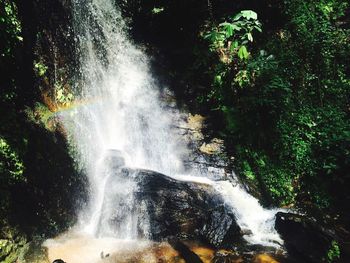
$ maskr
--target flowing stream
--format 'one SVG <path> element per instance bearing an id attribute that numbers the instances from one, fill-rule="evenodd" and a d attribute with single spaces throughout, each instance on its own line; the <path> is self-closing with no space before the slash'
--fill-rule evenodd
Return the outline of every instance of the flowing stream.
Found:
<path id="1" fill-rule="evenodd" d="M 204 182 L 212 185 L 223 197 L 234 213 L 241 228 L 251 231 L 251 235 L 246 236 L 247 241 L 253 244 L 276 245 L 276 242 L 283 243 L 274 229 L 274 216 L 277 211 L 264 209 L 255 198 L 251 196 L 238 184 L 234 185 L 227 181 L 211 181 L 202 172 L 200 178 L 197 171 L 185 168 L 184 163 L 190 152 L 177 131 L 170 125 L 179 119 L 179 113 L 169 107 L 160 99 L 162 92 L 150 73 L 147 56 L 130 41 L 126 33 L 126 27 L 120 12 L 112 0 L 73 0 L 73 24 L 78 55 L 80 72 L 75 90 L 75 101 L 80 105 L 67 112 L 61 113 L 60 118 L 68 134 L 69 140 L 75 152 L 77 161 L 88 176 L 90 187 L 90 200 L 88 208 L 81 212 L 79 228 L 83 232 L 93 236 L 112 237 L 128 240 L 137 239 L 137 231 L 135 221 L 137 217 L 130 208 L 133 201 L 132 194 L 135 189 L 133 182 L 120 179 L 120 185 L 116 191 L 121 200 L 119 204 L 121 213 L 120 226 L 117 231 L 112 231 L 105 225 L 101 226 L 101 211 L 104 200 L 104 190 L 110 173 L 104 165 L 104 160 L 109 151 L 117 150 L 125 160 L 125 166 L 150 169 L 178 179 Z"/>

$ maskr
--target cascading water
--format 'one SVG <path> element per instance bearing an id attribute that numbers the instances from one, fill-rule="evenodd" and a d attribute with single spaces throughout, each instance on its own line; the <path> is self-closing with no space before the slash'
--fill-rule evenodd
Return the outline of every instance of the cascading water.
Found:
<path id="1" fill-rule="evenodd" d="M 160 92 L 149 72 L 147 58 L 128 38 L 125 32 L 125 26 L 120 13 L 112 0 L 91 0 L 87 1 L 73 0 L 73 16 L 80 69 L 80 80 L 75 91 L 75 102 L 80 105 L 67 113 L 61 113 L 60 117 L 77 155 L 77 161 L 81 164 L 88 176 L 91 189 L 90 206 L 81 217 L 81 224 L 86 232 L 92 235 L 113 236 L 126 239 L 137 237 L 134 211 L 131 209 L 134 201 L 132 197 L 136 186 L 131 179 L 120 178 L 120 183 L 115 190 L 120 201 L 118 205 L 121 212 L 118 229 L 111 230 L 106 224 L 101 224 L 101 212 L 105 196 L 104 189 L 111 173 L 104 163 L 105 158 L 111 150 L 121 154 L 128 167 L 136 167 L 154 170 L 179 179 L 203 181 L 214 186 L 222 195 L 236 216 L 238 224 L 244 229 L 250 230 L 252 234 L 246 237 L 247 241 L 256 244 L 271 245 L 282 242 L 273 227 L 275 211 L 263 209 L 258 202 L 238 185 L 234 186 L 229 181 L 214 181 L 201 177 L 182 176 L 191 173 L 184 168 L 183 162 L 189 152 L 176 131 L 170 126 L 178 117 L 177 113 L 166 108 L 159 98 Z M 199 174 L 193 171 L 194 175 Z"/>
<path id="2" fill-rule="evenodd" d="M 97 0 L 85 1 L 73 0 L 73 9 L 74 29 L 77 39 L 77 44 L 80 63 L 80 84 L 76 91 L 78 94 L 76 100 L 82 102 L 81 106 L 62 116 L 62 121 L 69 134 L 78 154 L 79 161 L 83 166 L 89 178 L 91 187 L 91 206 L 83 221 L 86 231 L 92 234 L 97 233 L 104 193 L 104 188 L 109 173 L 102 164 L 105 154 L 112 149 L 118 149 L 123 155 L 127 166 L 151 169 L 172 175 L 182 170 L 181 154 L 181 143 L 171 131 L 170 126 L 172 119 L 168 112 L 164 110 L 158 99 L 159 95 L 154 81 L 149 73 L 147 59 L 144 54 L 129 41 L 124 32 L 124 23 L 119 12 L 111 0 Z M 130 217 L 125 222 L 124 233 L 117 233 L 120 238 L 133 238 L 135 231 L 129 227 Z M 133 191 L 133 184 L 119 186 L 121 195 L 131 195 Z M 124 206 L 131 206 L 130 202 Z"/>

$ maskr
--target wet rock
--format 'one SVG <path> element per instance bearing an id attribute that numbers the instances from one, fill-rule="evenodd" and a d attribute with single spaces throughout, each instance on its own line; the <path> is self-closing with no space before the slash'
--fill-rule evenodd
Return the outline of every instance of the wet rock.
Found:
<path id="1" fill-rule="evenodd" d="M 235 220 L 234 216 L 225 205 L 222 199 L 211 186 L 197 183 L 179 181 L 158 173 L 150 171 L 140 171 L 138 176 L 143 189 L 137 193 L 137 199 L 142 200 L 146 205 L 148 213 L 150 225 L 150 232 L 153 238 L 157 240 L 172 235 L 193 239 L 203 239 L 215 246 L 219 246 L 226 242 L 233 241 L 240 238 L 240 229 Z"/>
<path id="2" fill-rule="evenodd" d="M 184 242 L 191 250 L 192 251 L 199 256 L 204 263 L 207 263 L 212 262 L 213 257 L 214 259 L 215 250 L 211 247 L 206 245 L 199 242 L 194 242 L 192 241 L 188 242 L 184 241 Z"/>
<path id="3" fill-rule="evenodd" d="M 169 240 L 168 238 L 168 243 L 177 251 L 178 251 L 180 256 L 188 263 L 203 263 L 203 262 L 199 256 L 188 248 L 184 243 L 179 240 L 175 238 L 170 238 Z"/>
<path id="4" fill-rule="evenodd" d="M 203 143 L 199 149 L 202 153 L 210 155 L 215 154 L 219 154 L 223 152 L 223 147 L 224 141 L 220 139 L 216 138 L 214 138 L 208 143 Z"/>
<path id="5" fill-rule="evenodd" d="M 249 229 L 241 229 L 241 234 L 244 235 L 249 235 L 253 234 L 251 230 Z"/>
<path id="6" fill-rule="evenodd" d="M 198 114 L 193 115 L 191 114 L 190 113 L 187 119 L 187 128 L 191 131 L 193 139 L 196 140 L 203 140 L 204 138 L 202 131 L 204 124 L 205 118 L 202 116 Z"/>
<path id="7" fill-rule="evenodd" d="M 229 250 L 218 250 L 217 252 L 216 250 L 214 257 L 212 261 L 214 263 L 239 263 L 243 262 L 243 260 L 241 256 L 237 253 L 233 251 Z"/>
<path id="8" fill-rule="evenodd" d="M 144 235 L 147 231 L 147 237 L 157 241 L 162 240 L 173 236 L 180 239 L 195 240 L 202 240 L 211 245 L 218 247 L 242 241 L 240 228 L 237 224 L 234 216 L 230 210 L 225 204 L 221 196 L 209 185 L 200 183 L 181 181 L 153 171 L 145 170 L 136 170 L 123 168 L 117 172 L 115 176 L 111 176 L 106 185 L 105 207 L 103 213 L 104 223 L 117 225 L 121 222 L 115 219 L 121 216 L 120 211 L 124 207 L 131 204 L 125 201 L 125 205 L 120 205 L 120 195 L 114 198 L 115 189 L 122 183 L 120 178 L 126 178 L 135 183 L 132 207 L 132 211 L 125 210 L 126 213 L 131 213 L 137 215 L 137 223 L 139 236 Z M 115 209 L 111 208 L 115 202 L 119 202 L 115 205 Z"/>
<path id="9" fill-rule="evenodd" d="M 191 150 L 191 154 L 186 162 L 186 166 L 190 168 L 198 171 L 198 173 L 205 173 L 208 178 L 215 180 L 225 180 L 231 177 L 231 170 L 227 169 L 229 165 L 229 158 L 226 153 L 223 140 L 218 138 L 214 138 L 205 134 L 204 129 L 206 129 L 205 117 L 197 114 L 193 115 L 189 114 L 185 122 L 181 124 L 178 128 L 184 131 L 182 135 Z"/>
<path id="10" fill-rule="evenodd" d="M 114 170 L 119 169 L 119 168 L 124 166 L 125 165 L 125 161 L 123 155 L 119 150 L 111 149 L 107 151 L 106 156 L 104 159 L 104 166 L 109 168 L 110 169 Z"/>
<path id="11" fill-rule="evenodd" d="M 252 262 L 255 263 L 278 263 L 278 261 L 276 260 L 271 256 L 267 254 L 261 254 L 254 256 L 254 257 Z"/>
<path id="12" fill-rule="evenodd" d="M 276 221 L 275 228 L 282 237 L 284 239 L 285 245 L 291 257 L 297 258 L 303 262 L 326 262 L 327 257 L 327 253 L 331 247 L 331 243 L 335 238 L 335 233 L 324 228 L 314 220 L 301 215 L 279 212 L 276 215 Z"/>

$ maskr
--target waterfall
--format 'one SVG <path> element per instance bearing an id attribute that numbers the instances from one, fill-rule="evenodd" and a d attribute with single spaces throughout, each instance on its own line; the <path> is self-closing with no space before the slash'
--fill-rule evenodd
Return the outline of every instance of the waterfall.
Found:
<path id="1" fill-rule="evenodd" d="M 75 150 L 77 162 L 81 165 L 89 180 L 90 188 L 90 202 L 88 208 L 82 212 L 80 223 L 84 232 L 92 235 L 113 236 L 124 239 L 135 239 L 137 235 L 135 220 L 137 216 L 131 208 L 134 201 L 132 196 L 136 186 L 133 181 L 120 177 L 120 184 L 115 190 L 120 200 L 119 204 L 122 215 L 119 221 L 120 227 L 113 231 L 101 223 L 101 212 L 104 201 L 104 190 L 111 172 L 104 162 L 110 151 L 115 151 L 123 157 L 126 166 L 150 169 L 179 179 L 190 180 L 195 177 L 185 176 L 189 173 L 182 164 L 190 152 L 171 124 L 178 119 L 178 113 L 167 108 L 160 98 L 161 92 L 150 72 L 147 57 L 129 39 L 126 33 L 126 26 L 118 9 L 112 0 L 91 0 L 87 1 L 73 0 L 73 26 L 79 63 L 79 72 L 74 90 L 74 101 L 70 110 L 60 113 L 60 119 L 67 132 L 69 141 Z M 258 201 L 238 186 L 234 186 L 227 181 L 215 182 L 205 178 L 196 177 L 194 180 L 209 182 L 220 192 L 236 216 L 238 224 L 243 228 L 249 230 L 253 233 L 245 239 L 249 242 L 259 244 L 272 244 L 272 241 L 282 242 L 273 228 L 273 222 L 275 211 L 262 208 Z"/>
<path id="2" fill-rule="evenodd" d="M 78 162 L 82 164 L 89 178 L 91 189 L 91 204 L 88 212 L 81 218 L 86 227 L 86 231 L 92 234 L 97 233 L 101 208 L 103 203 L 104 189 L 109 173 L 102 164 L 105 154 L 112 149 L 120 151 L 126 161 L 127 167 L 140 167 L 162 172 L 171 175 L 183 170 L 181 157 L 185 149 L 170 128 L 173 116 L 166 110 L 159 100 L 159 91 L 149 71 L 147 57 L 126 37 L 125 26 L 120 13 L 111 0 L 97 0 L 85 1 L 73 0 L 73 18 L 79 64 L 80 81 L 75 90 L 75 101 L 80 102 L 68 113 L 62 114 L 61 118 L 77 153 Z M 130 238 L 134 237 L 135 230 L 128 226 L 130 219 L 125 219 L 124 233 L 117 233 L 118 237 Z M 121 186 L 122 195 L 131 194 L 134 186 L 130 184 Z"/>

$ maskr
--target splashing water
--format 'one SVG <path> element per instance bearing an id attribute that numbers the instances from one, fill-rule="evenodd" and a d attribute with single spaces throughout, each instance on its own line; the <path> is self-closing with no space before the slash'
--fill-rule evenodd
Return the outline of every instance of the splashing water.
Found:
<path id="1" fill-rule="evenodd" d="M 278 247 L 284 243 L 274 228 L 275 214 L 280 210 L 276 209 L 267 210 L 263 208 L 255 198 L 250 195 L 238 184 L 233 185 L 231 182 L 225 181 L 218 181 L 214 186 L 221 194 L 228 205 L 230 206 L 234 213 L 238 224 L 242 230 L 246 230 L 252 232 L 248 235 L 243 236 L 249 243 Z"/>
<path id="2" fill-rule="evenodd" d="M 179 176 L 188 173 L 182 164 L 189 152 L 176 131 L 170 125 L 180 117 L 176 111 L 168 109 L 160 100 L 160 91 L 150 73 L 147 58 L 128 38 L 125 32 L 125 26 L 120 13 L 111 0 L 91 0 L 87 1 L 73 0 L 73 17 L 79 63 L 79 81 L 75 89 L 76 101 L 89 101 L 93 103 L 82 103 L 77 107 L 58 113 L 62 123 L 67 131 L 70 142 L 75 150 L 78 163 L 82 166 L 88 177 L 91 189 L 89 208 L 82 213 L 80 222 L 85 232 L 92 235 L 113 236 L 126 239 L 137 239 L 136 224 L 132 223 L 137 216 L 130 208 L 134 202 L 132 195 L 136 186 L 132 181 L 120 178 L 120 183 L 115 191 L 122 201 L 118 204 L 125 215 L 119 222 L 120 226 L 117 230 L 111 230 L 101 222 L 101 212 L 104 201 L 104 189 L 111 173 L 102 162 L 110 149 L 119 150 L 128 167 L 136 167 L 154 170 L 179 179 L 201 181 L 211 184 L 220 192 L 236 216 L 239 225 L 244 229 L 248 229 L 253 233 L 246 238 L 250 243 L 265 244 L 272 244 L 271 241 L 283 243 L 273 228 L 275 211 L 262 208 L 256 199 L 251 196 L 238 185 L 234 186 L 228 181 L 213 182 L 207 178 Z"/>

